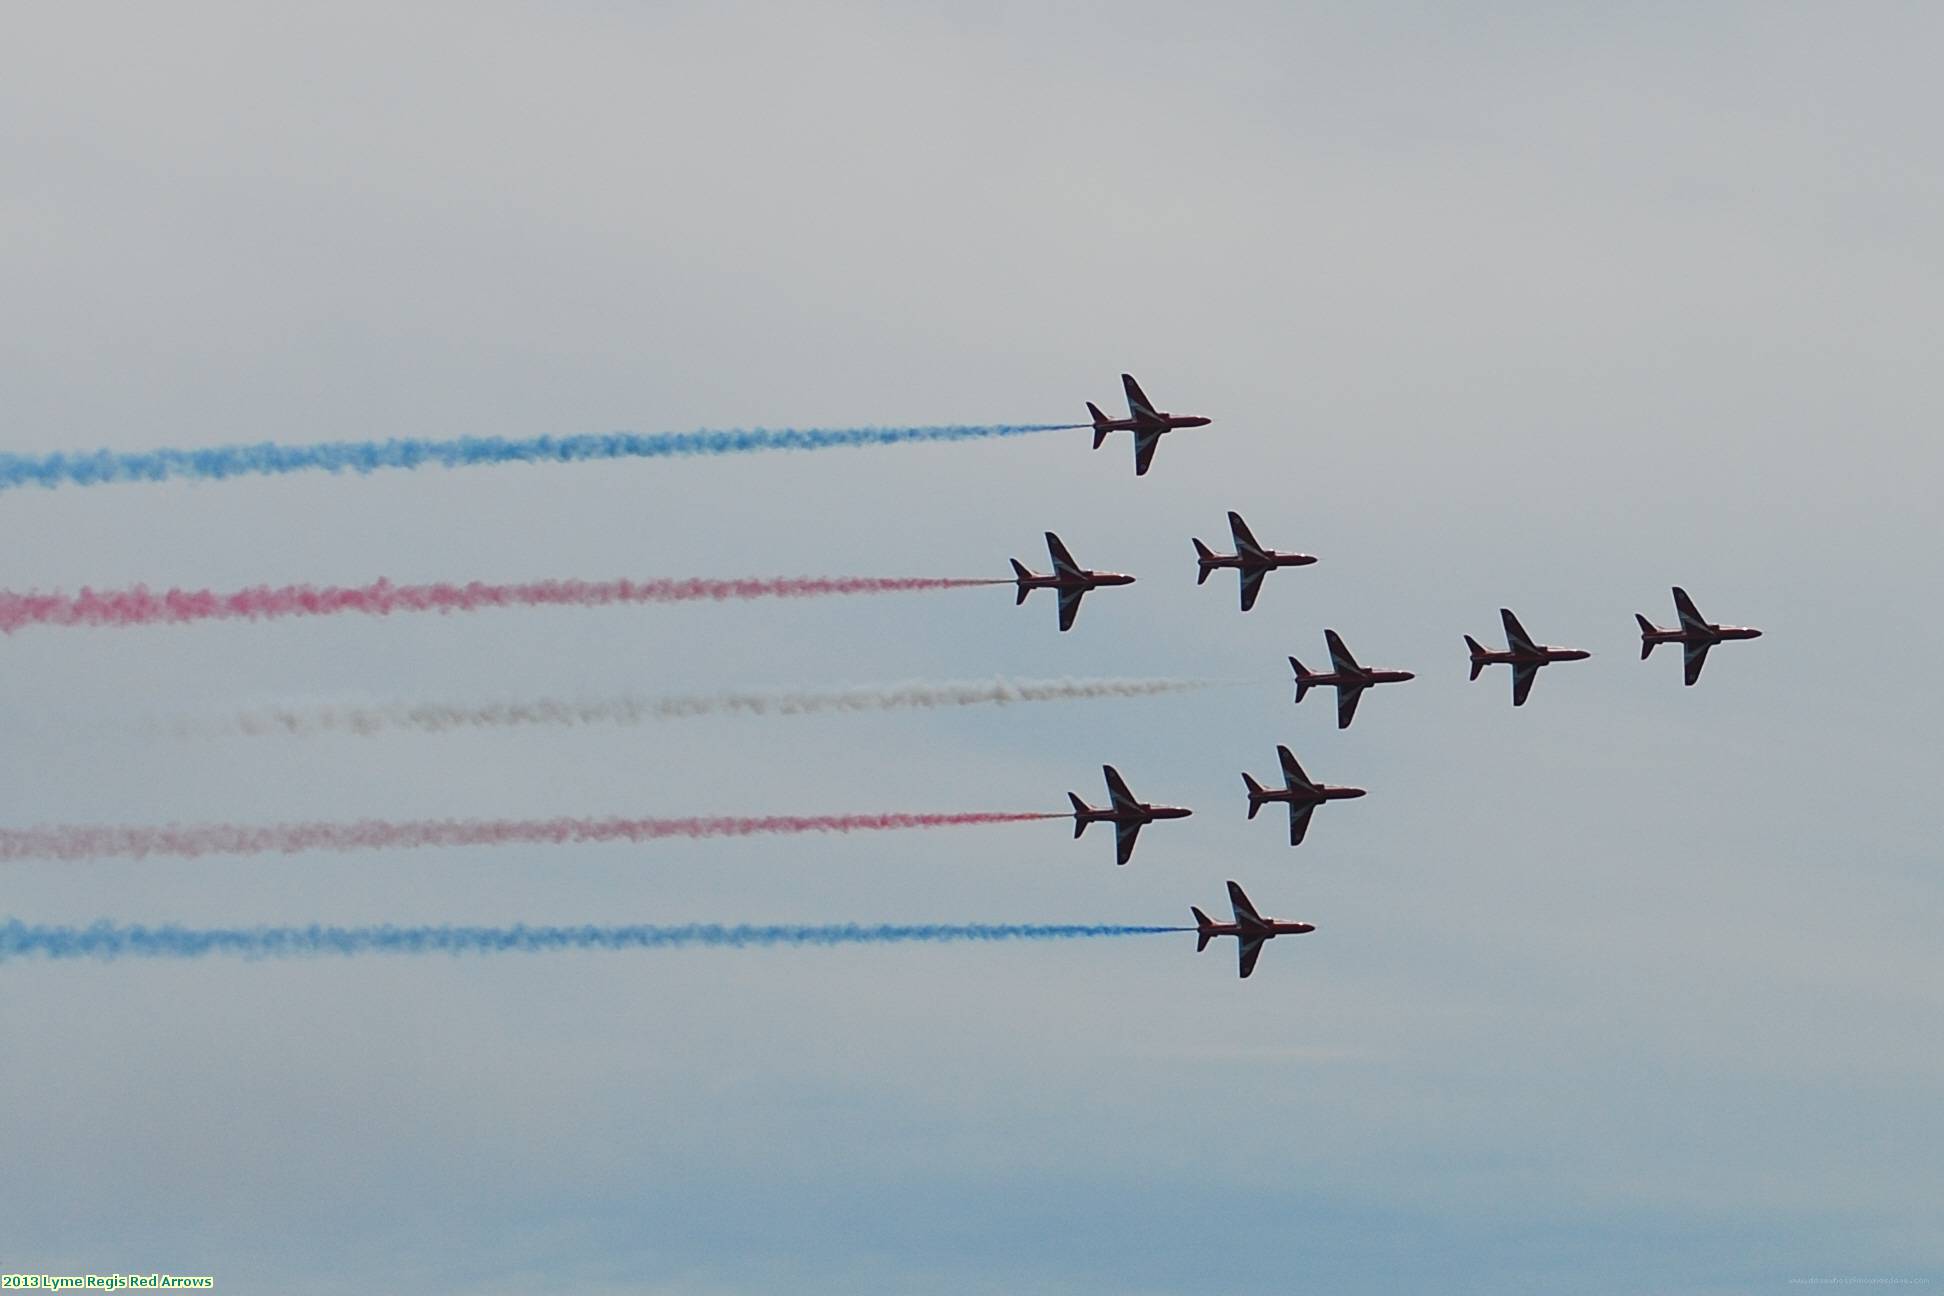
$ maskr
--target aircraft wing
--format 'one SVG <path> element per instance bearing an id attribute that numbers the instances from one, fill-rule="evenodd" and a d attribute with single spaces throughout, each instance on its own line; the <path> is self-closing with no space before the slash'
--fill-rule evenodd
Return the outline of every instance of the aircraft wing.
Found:
<path id="1" fill-rule="evenodd" d="M 1338 729 L 1347 729 L 1351 724 L 1359 702 L 1366 686 L 1350 685 L 1338 685 Z"/>
<path id="2" fill-rule="evenodd" d="M 1262 924 L 1264 920 L 1237 883 L 1231 880 L 1227 885 L 1235 920 L 1239 924 Z"/>
<path id="3" fill-rule="evenodd" d="M 1132 375 L 1123 373 L 1122 377 L 1125 396 L 1128 403 L 1131 417 L 1137 420 L 1156 418 L 1156 410 Z"/>
<path id="4" fill-rule="evenodd" d="M 1238 554 L 1250 556 L 1261 556 L 1264 552 L 1237 511 L 1230 511 L 1228 515 L 1233 540 L 1237 548 Z"/>
<path id="5" fill-rule="evenodd" d="M 1265 568 L 1251 568 L 1242 570 L 1240 580 L 1240 611 L 1245 612 L 1251 610 L 1257 599 L 1266 572 Z"/>
<path id="6" fill-rule="evenodd" d="M 1326 629 L 1325 634 L 1334 669 L 1338 672 L 1358 673 L 1362 669 L 1341 639 L 1334 630 Z"/>
<path id="7" fill-rule="evenodd" d="M 1680 587 L 1673 587 L 1673 597 L 1682 627 L 1688 629 L 1706 631 L 1710 628 L 1684 589 Z"/>
<path id="8" fill-rule="evenodd" d="M 1103 765 L 1103 773 L 1110 798 L 1116 809 L 1137 808 L 1139 804 L 1122 778 L 1112 765 Z"/>
<path id="9" fill-rule="evenodd" d="M 1684 642 L 1685 684 L 1691 687 L 1699 678 L 1709 650 L 1714 645 L 1708 640 Z"/>
<path id="10" fill-rule="evenodd" d="M 1129 862 L 1142 824 L 1140 820 L 1121 820 L 1116 822 L 1117 865 L 1124 865 Z"/>
<path id="11" fill-rule="evenodd" d="M 1278 752 L 1286 787 L 1292 790 L 1313 788 L 1313 783 L 1288 747 L 1279 745 Z"/>
<path id="12" fill-rule="evenodd" d="M 1159 442 L 1160 433 L 1158 429 L 1140 428 L 1134 432 L 1135 448 L 1135 468 L 1137 476 L 1147 474 Z"/>
<path id="13" fill-rule="evenodd" d="M 1292 847 L 1298 846 L 1303 842 L 1316 806 L 1314 802 L 1301 805 L 1290 803 L 1290 843 Z"/>
<path id="14" fill-rule="evenodd" d="M 1059 629 L 1063 632 L 1070 630 L 1074 623 L 1081 600 L 1086 591 L 1083 587 L 1058 587 L 1059 613 Z"/>
<path id="15" fill-rule="evenodd" d="M 1510 609 L 1501 608 L 1501 617 L 1509 648 L 1516 653 L 1537 653 L 1537 647 Z"/>
<path id="16" fill-rule="evenodd" d="M 1250 976 L 1254 969 L 1264 943 L 1262 938 L 1241 937 L 1239 941 L 1239 977 L 1245 979 Z"/>
<path id="17" fill-rule="evenodd" d="M 1525 703 L 1538 672 L 1537 663 L 1517 662 L 1513 666 L 1513 678 L 1512 695 L 1514 707 L 1521 706 Z"/>
<path id="18" fill-rule="evenodd" d="M 1081 576 L 1082 571 L 1058 536 L 1049 531 L 1045 535 L 1051 561 L 1056 575 L 1067 576 Z"/>

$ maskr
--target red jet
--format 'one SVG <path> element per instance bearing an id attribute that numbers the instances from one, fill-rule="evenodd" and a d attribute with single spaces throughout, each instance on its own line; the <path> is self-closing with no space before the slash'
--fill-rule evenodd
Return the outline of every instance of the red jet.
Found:
<path id="1" fill-rule="evenodd" d="M 1009 560 L 1015 572 L 1018 589 L 1016 605 L 1023 604 L 1033 588 L 1052 588 L 1058 592 L 1059 628 L 1063 633 L 1072 627 L 1080 601 L 1086 592 L 1101 586 L 1126 585 L 1134 582 L 1134 576 L 1115 573 L 1090 571 L 1080 568 L 1057 536 L 1049 531 L 1045 535 L 1053 568 L 1052 576 L 1040 576 L 1033 573 L 1016 559 Z"/>
<path id="2" fill-rule="evenodd" d="M 1198 556 L 1198 585 L 1204 583 L 1214 569 L 1232 567 L 1238 569 L 1240 576 L 1240 611 L 1247 612 L 1254 606 L 1264 577 L 1268 571 L 1285 566 L 1312 565 L 1319 560 L 1312 555 L 1264 549 L 1255 539 L 1238 513 L 1231 511 L 1228 516 L 1236 553 L 1229 555 L 1216 554 L 1197 538 L 1192 540 Z"/>
<path id="3" fill-rule="evenodd" d="M 1239 976 L 1246 979 L 1252 973 L 1264 942 L 1282 934 L 1306 934 L 1316 930 L 1311 923 L 1266 918 L 1259 914 L 1237 883 L 1231 880 L 1227 884 L 1234 914 L 1234 923 L 1216 923 L 1197 907 L 1190 907 L 1197 925 L 1197 953 L 1205 949 L 1211 939 L 1222 936 L 1238 937 Z"/>
<path id="4" fill-rule="evenodd" d="M 1415 678 L 1413 672 L 1397 669 L 1367 668 L 1359 665 L 1334 630 L 1326 629 L 1325 634 L 1334 668 L 1330 673 L 1310 672 L 1293 656 L 1288 659 L 1296 675 L 1295 702 L 1300 704 L 1309 688 L 1316 686 L 1334 686 L 1338 692 L 1338 729 L 1346 729 L 1351 723 L 1363 692 L 1374 684 L 1408 681 Z"/>
<path id="5" fill-rule="evenodd" d="M 1685 684 L 1691 686 L 1697 681 L 1710 648 L 1721 641 L 1759 638 L 1763 631 L 1750 627 L 1727 626 L 1707 622 L 1700 614 L 1686 592 L 1681 587 L 1673 587 L 1672 591 L 1680 622 L 1679 629 L 1663 629 L 1655 626 L 1642 615 L 1636 614 L 1642 637 L 1641 660 L 1646 660 L 1655 646 L 1660 643 L 1677 642 L 1684 645 Z"/>
<path id="6" fill-rule="evenodd" d="M 1146 475 L 1161 435 L 1172 430 L 1205 426 L 1213 421 L 1207 417 L 1179 415 L 1157 410 L 1146 397 L 1133 377 L 1124 373 L 1122 379 L 1130 416 L 1125 419 L 1111 419 L 1092 402 L 1086 404 L 1092 420 L 1094 450 L 1100 448 L 1109 432 L 1126 430 L 1134 434 L 1136 475 Z"/>
<path id="7" fill-rule="evenodd" d="M 1591 656 L 1589 651 L 1537 644 L 1531 639 L 1510 610 L 1501 608 L 1501 616 L 1508 643 L 1507 651 L 1490 651 L 1469 635 L 1464 636 L 1470 652 L 1470 679 L 1475 681 L 1487 664 L 1506 663 L 1513 666 L 1513 706 L 1524 705 L 1540 667 L 1555 662 L 1582 660 Z"/>
<path id="8" fill-rule="evenodd" d="M 1103 771 L 1111 802 L 1109 810 L 1089 807 L 1076 793 L 1068 793 L 1075 821 L 1075 840 L 1079 839 L 1088 825 L 1094 822 L 1111 822 L 1116 825 L 1116 864 L 1125 865 L 1129 861 L 1140 829 L 1148 823 L 1161 819 L 1175 819 L 1189 817 L 1193 811 L 1186 808 L 1153 805 L 1136 800 L 1122 778 L 1112 765 L 1103 765 Z"/>
<path id="9" fill-rule="evenodd" d="M 1245 771 L 1242 776 L 1248 791 L 1248 818 L 1252 820 L 1265 804 L 1276 801 L 1289 803 L 1290 846 L 1302 844 L 1314 810 L 1321 804 L 1329 800 L 1362 798 L 1367 792 L 1361 788 L 1317 784 L 1308 777 L 1288 747 L 1279 745 L 1277 749 L 1285 783 L 1283 791 L 1266 789 Z"/>

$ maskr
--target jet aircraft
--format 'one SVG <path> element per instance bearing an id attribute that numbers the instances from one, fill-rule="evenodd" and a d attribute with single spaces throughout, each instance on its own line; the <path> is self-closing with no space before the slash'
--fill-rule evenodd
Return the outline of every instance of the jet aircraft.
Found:
<path id="1" fill-rule="evenodd" d="M 1018 587 L 1016 605 L 1023 604 L 1031 590 L 1044 587 L 1056 590 L 1058 595 L 1059 630 L 1063 632 L 1072 628 L 1082 596 L 1095 587 L 1132 584 L 1135 578 L 1130 575 L 1085 570 L 1079 567 L 1057 535 L 1049 531 L 1045 535 L 1053 569 L 1050 576 L 1037 576 L 1016 559 L 1011 560 Z"/>
<path id="2" fill-rule="evenodd" d="M 1464 637 L 1470 653 L 1470 679 L 1475 681 L 1487 664 L 1508 663 L 1513 667 L 1512 701 L 1515 707 L 1522 706 L 1526 701 L 1539 668 L 1552 662 L 1583 660 L 1591 656 L 1588 651 L 1534 643 L 1510 610 L 1501 608 L 1501 617 L 1508 644 L 1506 651 L 1488 650 L 1470 635 Z"/>
<path id="3" fill-rule="evenodd" d="M 1680 587 L 1673 587 L 1672 591 L 1679 618 L 1679 628 L 1663 629 L 1655 626 L 1645 616 L 1636 614 L 1642 637 L 1641 659 L 1646 661 L 1655 645 L 1667 642 L 1678 642 L 1684 645 L 1685 684 L 1691 686 L 1697 681 L 1711 647 L 1725 640 L 1753 639 L 1762 635 L 1759 629 L 1710 623 L 1703 618 L 1686 592 Z"/>
<path id="4" fill-rule="evenodd" d="M 1396 669 L 1362 667 L 1356 661 L 1335 631 L 1326 629 L 1325 634 L 1334 669 L 1328 673 L 1311 672 L 1292 656 L 1289 660 L 1296 677 L 1295 702 L 1300 704 L 1309 688 L 1316 686 L 1335 686 L 1338 694 L 1338 729 L 1346 729 L 1351 723 L 1363 692 L 1374 684 L 1407 681 L 1414 678 L 1413 672 Z"/>
<path id="5" fill-rule="evenodd" d="M 1134 434 L 1136 476 L 1145 475 L 1152 461 L 1160 436 L 1172 430 L 1205 426 L 1213 422 L 1208 417 L 1177 415 L 1157 410 L 1144 394 L 1134 378 L 1124 372 L 1122 379 L 1130 416 L 1125 419 L 1111 419 L 1095 404 L 1088 402 L 1087 407 L 1092 420 L 1094 450 L 1100 448 L 1109 432 L 1126 430 Z"/>
<path id="6" fill-rule="evenodd" d="M 1068 793 L 1075 821 L 1075 840 L 1079 839 L 1089 824 L 1096 822 L 1111 822 L 1115 825 L 1117 865 L 1125 865 L 1131 857 L 1139 831 L 1144 825 L 1159 819 L 1186 818 L 1193 812 L 1186 808 L 1154 805 L 1141 802 L 1134 798 L 1124 781 L 1112 765 L 1103 765 L 1103 771 L 1111 802 L 1111 808 L 1097 809 L 1090 807 L 1075 793 Z"/>
<path id="7" fill-rule="evenodd" d="M 1197 538 L 1192 540 L 1198 556 L 1198 585 L 1205 582 L 1214 569 L 1230 567 L 1238 569 L 1240 577 L 1240 609 L 1245 613 L 1255 605 L 1264 575 L 1277 567 L 1311 565 L 1319 560 L 1313 555 L 1264 549 L 1255 539 L 1238 513 L 1230 511 L 1228 517 L 1236 553 L 1229 555 L 1216 554 Z"/>
<path id="8" fill-rule="evenodd" d="M 1264 942 L 1282 934 L 1305 934 L 1315 930 L 1314 924 L 1304 922 L 1267 918 L 1259 914 L 1237 883 L 1231 880 L 1227 884 L 1234 915 L 1234 923 L 1217 923 L 1197 907 L 1191 907 L 1198 936 L 1197 952 L 1204 950 L 1212 938 L 1231 935 L 1238 939 L 1239 976 L 1246 979 L 1252 973 Z"/>
<path id="9" fill-rule="evenodd" d="M 1242 775 L 1248 794 L 1248 818 L 1252 820 L 1266 803 L 1277 801 L 1286 802 L 1289 808 L 1290 846 L 1302 844 L 1314 810 L 1321 804 L 1329 800 L 1361 798 L 1367 794 L 1362 788 L 1317 784 L 1309 778 L 1288 747 L 1279 745 L 1277 749 L 1285 785 L 1281 791 L 1266 789 L 1245 771 Z"/>

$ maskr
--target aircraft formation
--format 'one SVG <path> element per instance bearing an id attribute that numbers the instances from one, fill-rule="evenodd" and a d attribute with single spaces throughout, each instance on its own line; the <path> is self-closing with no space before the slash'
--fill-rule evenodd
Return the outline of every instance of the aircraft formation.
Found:
<path id="1" fill-rule="evenodd" d="M 1365 693 L 1378 685 L 1411 681 L 1414 671 L 1361 664 L 1335 629 L 1323 630 L 1331 669 L 1315 672 L 1291 655 L 1298 705 L 1313 687 L 1336 690 L 1338 730 L 1350 727 Z M 1539 643 L 1528 634 L 1511 608 L 1499 609 L 1507 647 L 1493 650 L 1466 633 L 1470 679 L 1476 681 L 1488 665 L 1510 665 L 1512 706 L 1524 707 L 1541 666 L 1590 658 L 1585 649 Z M 1222 555 L 1194 537 L 1198 586 L 1217 570 L 1232 568 L 1238 571 L 1240 611 L 1247 613 L 1256 605 L 1265 576 L 1278 568 L 1307 566 L 1320 561 L 1315 555 L 1274 550 L 1259 543 L 1239 512 L 1227 513 L 1234 552 Z M 1331 801 L 1362 798 L 1365 789 L 1319 783 L 1310 777 L 1289 747 L 1278 745 L 1282 788 L 1267 786 L 1243 772 L 1249 820 L 1272 801 L 1288 805 L 1290 847 L 1303 844 L 1316 809 Z M 1176 430 L 1210 425 L 1211 418 L 1158 411 L 1131 374 L 1121 375 L 1129 410 L 1126 419 L 1111 419 L 1094 403 L 1087 403 L 1096 451 L 1113 431 L 1133 433 L 1136 476 L 1148 474 L 1161 436 Z M 1759 637 L 1760 629 L 1707 622 L 1683 588 L 1672 588 L 1678 621 L 1674 628 L 1661 628 L 1637 613 L 1642 661 L 1662 642 L 1683 645 L 1685 685 L 1696 684 L 1710 648 L 1721 642 Z M 1188 817 L 1190 809 L 1140 802 L 1112 764 L 1103 767 L 1110 804 L 1098 810 L 1070 792 L 1076 839 L 1095 821 L 1115 824 L 1117 865 L 1130 862 L 1140 830 L 1153 821 Z M 1199 908 L 1192 908 L 1199 953 L 1216 937 L 1234 936 L 1238 940 L 1239 977 L 1251 976 L 1264 943 L 1275 936 L 1315 931 L 1313 923 L 1264 918 L 1234 880 L 1227 882 L 1233 922 L 1217 923 Z M 1013 559 L 1019 604 L 1037 587 L 1057 590 L 1059 631 L 1071 630 L 1083 595 L 1096 588 L 1134 583 L 1134 576 L 1081 568 L 1058 536 L 1049 530 L 1045 536 L 1054 573 L 1038 576 Z"/>
<path id="2" fill-rule="evenodd" d="M 1082 567 L 1056 532 L 1044 532 L 1051 570 L 1043 575 L 1012 558 L 1012 579 L 838 577 L 740 580 L 567 581 L 402 585 L 383 580 L 359 587 L 263 586 L 235 592 L 132 589 L 67 596 L 0 592 L 0 634 L 31 624 L 128 626 L 204 619 L 471 609 L 786 597 L 1014 584 L 1020 606 L 1037 589 L 1053 590 L 1059 632 L 1071 631 L 1088 592 L 1135 583 L 1130 574 Z M 352 469 L 627 458 L 983 438 L 1091 429 L 1095 451 L 1116 431 L 1132 434 L 1135 476 L 1147 476 L 1164 435 L 1211 425 L 1210 417 L 1158 410 L 1131 374 L 1121 375 L 1129 414 L 1114 419 L 1088 401 L 1089 423 L 954 425 L 894 428 L 735 430 L 641 436 L 626 433 L 562 439 L 353 442 L 290 447 L 270 445 L 42 459 L 0 456 L 0 490 L 16 486 Z M 974 814 L 756 817 L 750 818 L 358 823 L 272 827 L 218 824 L 195 829 L 0 829 L 0 857 L 77 858 L 122 852 L 251 853 L 274 839 L 307 850 L 327 839 L 339 849 L 556 840 L 566 823 L 577 841 L 852 830 L 1066 818 L 1063 813 Z M 1249 821 L 1272 803 L 1286 806 L 1290 848 L 1303 846 L 1320 806 L 1366 797 L 1366 789 L 1312 779 L 1290 746 L 1277 745 L 1279 781 L 1241 772 Z M 1349 729 L 1370 689 L 1415 679 L 1413 670 L 1363 664 L 1335 628 L 1323 629 L 1330 669 L 1317 672 L 1290 655 L 1297 705 L 1315 688 L 1335 690 L 1337 730 Z M 1255 609 L 1269 572 L 1317 564 L 1317 555 L 1265 547 L 1238 512 L 1227 513 L 1233 552 L 1221 553 L 1192 536 L 1198 587 L 1216 571 L 1236 570 L 1241 614 Z M 1471 682 L 1493 664 L 1509 666 L 1513 707 L 1525 707 L 1542 666 L 1588 659 L 1585 649 L 1537 642 L 1510 608 L 1500 608 L 1504 649 L 1464 634 Z M 1101 766 L 1108 798 L 1102 807 L 1068 793 L 1076 840 L 1094 823 L 1112 824 L 1116 866 L 1130 863 L 1144 827 L 1192 815 L 1188 807 L 1141 801 L 1112 764 Z M 1713 646 L 1761 636 L 1757 628 L 1708 622 L 1684 588 L 1672 589 L 1676 623 L 1665 628 L 1636 613 L 1643 662 L 1663 643 L 1682 645 L 1684 685 L 1696 685 Z M 1312 923 L 1263 917 L 1236 881 L 1227 882 L 1233 922 L 1218 923 L 1193 907 L 1194 927 L 1123 927 L 1126 932 L 1194 930 L 1201 951 L 1216 937 L 1236 937 L 1239 977 L 1249 978 L 1268 939 L 1315 931 Z M 468 722 L 493 723 L 525 708 L 413 708 L 433 728 Z M 542 703 L 532 713 L 634 715 L 643 705 L 625 699 L 575 711 Z M 318 722 L 297 714 L 288 729 Z M 703 706 L 724 707 L 735 699 L 703 700 Z"/>

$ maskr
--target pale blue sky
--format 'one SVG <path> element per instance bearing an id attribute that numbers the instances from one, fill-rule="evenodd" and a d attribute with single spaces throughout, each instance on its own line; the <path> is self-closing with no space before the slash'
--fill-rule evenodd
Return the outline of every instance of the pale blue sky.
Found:
<path id="1" fill-rule="evenodd" d="M 1944 159 L 1931 6 L 1028 6 L 349 6 L 47 9 L 16 18 L 0 58 L 1 449 L 21 451 L 367 437 L 1067 419 L 1134 370 L 1161 404 L 1217 420 L 1167 440 L 1148 479 L 1077 432 L 1000 443 L 761 457 L 12 492 L 0 500 L 6 588 L 637 575 L 1000 574 L 1057 528 L 1083 561 L 1141 578 L 1090 597 L 1073 634 L 1002 589 L 862 600 L 17 634 L 0 646 L 0 823 L 1057 808 L 1113 760 L 1140 794 L 1198 811 L 1150 830 L 1128 869 L 1057 823 L 846 839 L 8 867 L 5 913 L 35 922 L 1174 921 L 1238 877 L 1266 910 L 1319 924 L 1270 948 L 1250 982 L 1186 937 L 1075 946 L 0 966 L 0 1271 L 209 1271 L 227 1291 L 569 1292 L 1779 1291 L 1812 1276 L 1944 1280 L 1937 665 Z M 176 741 L 143 722 L 271 701 L 456 699 L 1101 675 L 1218 677 L 1238 687 L 1124 703 L 366 739 Z M 1269 772 L 1277 742 L 1369 798 L 1322 810 L 1303 849 L 1245 813 L 1238 771 Z M 1285 656 L 1320 657 L 1326 624 L 1369 660 L 1418 670 L 1338 734 L 1325 696 L 1290 707 Z M 1719 649 L 1692 691 L 1667 650 L 1639 663 L 1632 613 L 1668 620 L 1668 585 L 1767 637 Z M 1228 574 L 1197 589 L 1188 537 L 1220 538 L 1227 508 L 1318 566 L 1274 574 L 1245 618 Z M 1496 639 L 1499 606 L 1593 660 L 1549 669 L 1517 713 L 1501 670 L 1467 685 L 1461 634 Z"/>

